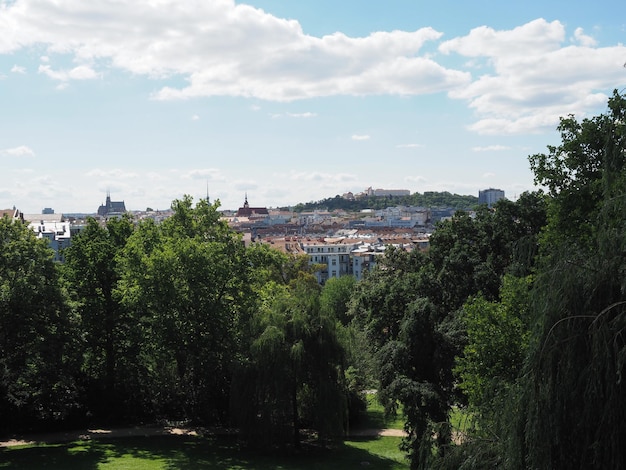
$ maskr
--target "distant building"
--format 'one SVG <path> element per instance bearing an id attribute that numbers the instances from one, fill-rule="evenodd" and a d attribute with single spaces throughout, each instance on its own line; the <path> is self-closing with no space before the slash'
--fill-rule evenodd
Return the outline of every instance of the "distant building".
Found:
<path id="1" fill-rule="evenodd" d="M 42 210 L 42 214 L 45 215 L 49 215 L 54 214 L 54 209 L 50 208 L 45 208 Z"/>
<path id="2" fill-rule="evenodd" d="M 382 197 L 393 196 L 410 196 L 410 191 L 405 189 L 373 189 L 370 187 L 364 192 L 368 196 Z"/>
<path id="3" fill-rule="evenodd" d="M 262 216 L 269 216 L 268 208 L 262 207 L 250 207 L 247 198 L 247 194 L 246 194 L 244 203 L 243 207 L 240 207 L 237 212 L 236 217 L 241 217 Z"/>
<path id="4" fill-rule="evenodd" d="M 71 245 L 71 226 L 70 222 L 64 221 L 60 215 L 56 219 L 52 217 L 48 219 L 36 220 L 29 221 L 29 228 L 34 231 L 38 238 L 47 240 L 51 249 L 54 251 L 54 260 L 60 262 L 65 262 L 63 250 Z M 33 216 L 25 216 L 30 219 Z"/>
<path id="5" fill-rule="evenodd" d="M 490 189 L 480 190 L 479 193 L 479 204 L 487 204 L 490 208 L 498 201 L 505 198 L 505 192 L 499 189 L 489 188 Z"/>
<path id="6" fill-rule="evenodd" d="M 0 212 L 0 218 L 5 217 L 6 217 L 14 221 L 18 221 L 24 223 L 24 214 L 20 211 L 14 207 L 11 209 L 1 209 Z"/>
<path id="7" fill-rule="evenodd" d="M 110 193 L 107 192 L 106 202 L 98 208 L 97 213 L 100 216 L 105 217 L 114 216 L 118 216 L 126 213 L 126 209 L 124 201 L 111 201 Z"/>

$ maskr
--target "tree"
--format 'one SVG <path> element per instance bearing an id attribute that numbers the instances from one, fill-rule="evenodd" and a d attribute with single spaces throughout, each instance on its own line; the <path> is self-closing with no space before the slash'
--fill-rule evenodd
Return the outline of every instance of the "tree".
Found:
<path id="1" fill-rule="evenodd" d="M 32 231 L 24 225 L 3 217 L 0 221 L 0 402 L 1 428 L 13 431 L 48 422 L 57 422 L 69 416 L 78 407 L 77 386 L 73 379 L 76 365 L 74 343 L 75 325 L 61 288 L 57 268 L 53 260 L 53 253 L 44 240 L 38 240 Z"/>
<path id="2" fill-rule="evenodd" d="M 114 294 L 119 279 L 118 264 L 118 257 L 133 229 L 132 221 L 127 216 L 119 219 L 110 219 L 105 226 L 101 225 L 94 218 L 89 219 L 85 228 L 79 235 L 73 238 L 71 246 L 65 250 L 65 264 L 62 271 L 69 288 L 70 294 L 80 321 L 82 333 L 85 377 L 90 410 L 100 419 L 115 419 L 134 409 L 132 401 L 124 388 L 127 378 L 122 366 L 127 362 L 127 352 L 129 345 L 129 335 L 133 328 L 132 321 Z"/>
<path id="3" fill-rule="evenodd" d="M 531 344 L 520 409 L 519 421 L 525 424 L 523 433 L 512 432 L 511 439 L 519 455 L 525 455 L 527 460 L 518 464 L 538 468 L 620 468 L 626 466 L 626 407 L 624 381 L 626 349 L 623 333 L 626 322 L 626 306 L 624 301 L 626 262 L 625 222 L 626 216 L 626 99 L 616 91 L 609 100 L 608 113 L 578 122 L 571 116 L 560 121 L 561 145 L 549 148 L 549 154 L 531 156 L 531 164 L 537 181 L 548 186 L 551 197 L 547 231 L 541 242 L 541 259 L 532 301 L 532 320 L 538 325 Z"/>
<path id="4" fill-rule="evenodd" d="M 151 222 L 142 223 L 129 239 L 122 258 L 122 275 L 118 290 L 118 294 L 124 305 L 138 320 L 145 334 L 141 367 L 142 381 L 153 388 L 150 400 L 156 412 L 209 423 L 224 423 L 227 419 L 231 370 L 239 351 L 240 334 L 245 326 L 248 298 L 248 266 L 245 259 L 245 250 L 239 236 L 232 232 L 221 219 L 217 210 L 219 202 L 212 205 L 202 200 L 194 207 L 190 196 L 173 202 L 174 215 L 158 226 Z"/>
<path id="5" fill-rule="evenodd" d="M 291 444 L 299 447 L 301 428 L 305 426 L 316 431 L 320 440 L 335 439 L 341 436 L 345 419 L 346 401 L 343 377 L 344 352 L 336 330 L 338 323 L 333 311 L 320 309 L 320 287 L 307 265 L 306 258 L 296 258 L 261 248 L 253 248 L 251 253 L 256 274 L 254 287 L 258 298 L 256 310 L 251 320 L 249 354 L 244 356 L 234 382 L 233 413 L 242 438 L 247 444 L 264 448 Z M 294 265 L 301 266 L 297 271 L 292 269 Z M 270 262 L 264 270 L 264 262 Z"/>

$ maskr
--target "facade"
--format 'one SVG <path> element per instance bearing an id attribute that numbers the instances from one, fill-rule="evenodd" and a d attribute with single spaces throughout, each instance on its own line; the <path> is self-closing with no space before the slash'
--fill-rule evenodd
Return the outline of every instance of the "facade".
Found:
<path id="1" fill-rule="evenodd" d="M 119 216 L 127 212 L 124 201 L 112 201 L 109 192 L 107 192 L 106 201 L 98 208 L 97 213 L 99 216 L 104 217 Z"/>
<path id="2" fill-rule="evenodd" d="M 38 238 L 47 240 L 51 249 L 54 251 L 54 260 L 58 262 L 64 262 L 63 249 L 69 247 L 71 243 L 71 233 L 70 222 L 53 220 L 38 220 L 29 223 L 29 228 L 35 232 Z"/>
<path id="3" fill-rule="evenodd" d="M 14 207 L 13 209 L 4 209 L 0 210 L 0 217 L 7 217 L 12 220 L 15 221 L 24 222 L 24 214 L 20 211 Z"/>
<path id="4" fill-rule="evenodd" d="M 302 250 L 309 256 L 309 265 L 318 264 L 327 266 L 316 272 L 316 276 L 319 283 L 323 284 L 330 278 L 354 274 L 351 252 L 361 246 L 361 242 L 356 240 L 350 243 L 340 243 L 340 239 L 334 240 L 325 239 L 315 242 L 302 242 Z"/>
<path id="5" fill-rule="evenodd" d="M 479 190 L 479 204 L 487 204 L 490 208 L 499 200 L 505 198 L 505 194 L 503 190 L 491 188 L 483 190 Z"/>
<path id="6" fill-rule="evenodd" d="M 368 196 L 382 197 L 391 196 L 410 196 L 410 191 L 405 189 L 372 189 L 372 187 L 366 188 L 365 194 Z"/>

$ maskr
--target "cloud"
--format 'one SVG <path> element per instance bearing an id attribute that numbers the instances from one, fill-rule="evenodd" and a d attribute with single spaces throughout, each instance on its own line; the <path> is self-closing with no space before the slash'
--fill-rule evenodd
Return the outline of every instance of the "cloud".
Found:
<path id="1" fill-rule="evenodd" d="M 191 119 L 192 121 L 196 121 L 200 119 L 200 116 L 197 114 L 193 114 L 195 115 L 192 115 Z"/>
<path id="2" fill-rule="evenodd" d="M 315 113 L 309 112 L 306 112 L 302 113 L 287 113 L 285 114 L 289 117 L 298 118 L 308 118 L 315 117 L 318 115 Z"/>
<path id="3" fill-rule="evenodd" d="M 472 148 L 472 151 L 476 152 L 501 151 L 509 150 L 510 148 L 511 147 L 500 145 L 492 145 L 488 146 L 476 146 Z"/>
<path id="4" fill-rule="evenodd" d="M 598 90 L 610 90 L 618 83 L 623 83 L 623 70 L 620 66 L 626 54 L 626 46 L 618 45 L 613 47 L 593 48 L 594 42 L 580 30 L 574 33 L 580 45 L 565 45 L 565 27 L 558 21 L 548 22 L 543 19 L 538 19 L 510 30 L 498 31 L 485 26 L 471 30 L 467 36 L 454 38 L 441 44 L 439 50 L 446 55 L 455 53 L 473 60 L 484 60 L 481 65 L 486 71 L 468 86 L 451 90 L 448 94 L 453 98 L 465 100 L 476 113 L 477 121 L 470 125 L 469 129 L 480 134 L 518 134 L 556 128 L 561 116 L 569 114 L 584 115 L 586 111 L 594 111 L 606 105 L 607 96 Z"/>
<path id="5" fill-rule="evenodd" d="M 133 179 L 139 177 L 138 173 L 131 171 L 127 171 L 120 169 L 116 169 L 104 170 L 98 168 L 85 172 L 85 176 L 97 178 L 106 178 L 114 180 L 129 179 Z"/>
<path id="6" fill-rule="evenodd" d="M 0 21 L 0 53 L 14 52 L 22 48 L 45 47 L 52 64 L 58 55 L 70 55 L 79 67 L 109 67 L 156 79 L 183 78 L 188 82 L 186 86 L 165 85 L 153 95 L 155 99 L 164 100 L 212 96 L 242 96 L 277 101 L 289 101 L 314 97 L 340 95 L 411 95 L 436 92 L 468 84 L 470 73 L 443 67 L 422 52 L 424 45 L 440 38 L 443 34 L 429 27 L 411 31 L 374 32 L 364 37 L 351 37 L 339 32 L 320 37 L 305 34 L 299 22 L 276 17 L 256 8 L 230 0 L 198 1 L 159 0 L 157 8 L 151 0 L 139 0 L 121 3 L 113 0 L 61 0 L 55 3 L 44 0 L 17 0 L 4 4 Z M 72 78 L 69 71 L 56 71 L 51 68 L 40 70 L 55 79 Z"/>
<path id="7" fill-rule="evenodd" d="M 355 141 L 365 141 L 370 139 L 370 135 L 356 135 L 356 134 L 351 136 L 351 139 Z"/>
<path id="8" fill-rule="evenodd" d="M 205 180 L 218 181 L 222 181 L 225 179 L 220 170 L 213 168 L 209 168 L 205 169 L 193 169 L 180 175 L 181 179 Z"/>
<path id="9" fill-rule="evenodd" d="M 482 174 L 482 177 L 486 179 L 495 177 L 496 176 L 495 173 L 489 172 Z"/>
<path id="10" fill-rule="evenodd" d="M 26 146 L 22 145 L 17 147 L 5 149 L 0 149 L 0 156 L 17 157 L 34 157 L 35 153 L 32 149 Z"/>
<path id="11" fill-rule="evenodd" d="M 269 113 L 270 118 L 275 119 L 282 118 L 283 116 L 287 117 L 296 118 L 303 118 L 303 119 L 315 117 L 318 115 L 315 113 L 310 112 L 298 113 L 292 113 L 288 112 L 283 114 L 281 113 Z"/>
<path id="12" fill-rule="evenodd" d="M 62 70 L 56 71 L 52 69 L 50 65 L 40 65 L 37 72 L 43 74 L 54 80 L 65 82 L 72 80 L 83 80 L 94 79 L 99 76 L 94 69 L 85 65 L 78 66 L 69 70 Z"/>
<path id="13" fill-rule="evenodd" d="M 452 98 L 465 101 L 476 115 L 469 129 L 480 134 L 516 134 L 554 129 L 562 115 L 595 113 L 606 105 L 608 92 L 624 83 L 623 68 L 626 46 L 622 44 L 602 48 L 580 27 L 568 32 L 563 23 L 540 18 L 508 30 L 496 30 L 486 25 L 473 29 L 466 35 L 443 40 L 444 32 L 425 27 L 412 31 L 377 31 L 362 37 L 353 37 L 339 32 L 319 37 L 305 34 L 299 22 L 274 16 L 254 7 L 232 0 L 136 0 L 130 3 L 111 0 L 57 0 L 0 0 L 0 54 L 9 54 L 25 48 L 36 53 L 44 49 L 38 73 L 60 82 L 59 89 L 72 80 L 94 79 L 114 70 L 157 80 L 152 98 L 158 100 L 192 99 L 197 97 L 232 96 L 282 102 L 329 96 L 366 96 L 385 95 L 408 96 L 445 92 Z M 457 55 L 464 65 L 453 68 L 443 64 L 453 63 L 442 55 Z M 70 58 L 75 67 L 64 69 L 56 62 Z"/>
<path id="14" fill-rule="evenodd" d="M 402 148 L 406 149 L 415 148 L 420 148 L 425 147 L 421 144 L 411 143 L 407 144 L 400 144 L 396 145 L 396 148 Z"/>
<path id="15" fill-rule="evenodd" d="M 12 65 L 14 66 L 9 70 L 13 73 L 24 74 L 26 73 L 26 71 L 25 67 L 16 65 Z"/>
<path id="16" fill-rule="evenodd" d="M 593 47 L 597 45 L 597 41 L 592 37 L 584 34 L 584 29 L 579 27 L 575 30 L 574 34 L 574 38 L 576 42 L 578 42 L 581 46 L 588 47 Z"/>

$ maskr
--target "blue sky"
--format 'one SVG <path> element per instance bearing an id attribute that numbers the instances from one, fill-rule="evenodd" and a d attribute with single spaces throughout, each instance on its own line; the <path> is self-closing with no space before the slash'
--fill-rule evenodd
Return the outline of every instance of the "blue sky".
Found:
<path id="1" fill-rule="evenodd" d="M 57 212 L 94 212 L 109 190 L 114 200 L 125 200 L 128 209 L 167 208 L 174 199 L 190 193 L 195 199 L 205 196 L 207 185 L 211 199 L 219 198 L 224 209 L 238 208 L 247 194 L 251 205 L 279 207 L 372 188 L 442 191 L 477 195 L 480 188 L 502 188 L 510 199 L 535 188 L 527 157 L 559 142 L 558 117 L 573 114 L 582 119 L 605 111 L 611 90 L 626 88 L 626 7 L 622 1 L 575 2 L 553 1 L 503 2 L 499 1 L 337 0 L 136 0 L 129 2 L 114 0 L 0 0 L 0 208 L 16 207 L 30 214 L 50 206 Z"/>

